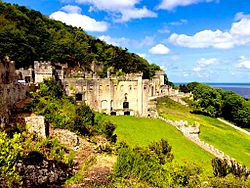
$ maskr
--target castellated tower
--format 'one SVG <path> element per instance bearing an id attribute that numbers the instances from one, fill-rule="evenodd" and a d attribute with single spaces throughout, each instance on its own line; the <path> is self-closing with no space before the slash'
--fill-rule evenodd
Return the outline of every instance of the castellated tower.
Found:
<path id="1" fill-rule="evenodd" d="M 40 83 L 44 81 L 44 79 L 51 78 L 53 77 L 53 68 L 50 61 L 35 61 L 34 64 L 34 69 L 35 79 L 35 83 Z"/>

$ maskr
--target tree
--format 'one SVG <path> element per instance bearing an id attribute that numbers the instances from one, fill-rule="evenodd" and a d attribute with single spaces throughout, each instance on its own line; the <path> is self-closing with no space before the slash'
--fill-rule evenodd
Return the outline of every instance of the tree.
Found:
<path id="1" fill-rule="evenodd" d="M 221 115 L 222 106 L 223 100 L 222 102 L 222 97 L 221 90 L 219 90 L 212 88 L 209 86 L 205 84 L 196 84 L 192 92 L 193 93 L 194 101 L 192 104 L 194 108 L 195 111 L 198 112 L 203 113 L 212 117 L 216 117 Z"/>
<path id="2" fill-rule="evenodd" d="M 62 86 L 60 82 L 53 78 L 49 79 L 44 80 L 44 82 L 40 84 L 40 95 L 41 97 L 48 96 L 54 98 L 61 98 L 63 95 L 64 91 Z"/>

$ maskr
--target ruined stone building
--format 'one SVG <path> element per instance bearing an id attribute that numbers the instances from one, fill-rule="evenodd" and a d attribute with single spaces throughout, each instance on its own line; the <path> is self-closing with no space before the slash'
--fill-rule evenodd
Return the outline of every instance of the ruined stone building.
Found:
<path id="1" fill-rule="evenodd" d="M 32 82 L 35 83 L 41 83 L 46 79 L 54 77 L 63 81 L 64 75 L 64 69 L 63 71 L 64 66 L 53 66 L 50 61 L 35 61 L 34 64 L 34 69 L 30 68 L 28 69 L 24 69 L 22 68 L 16 71 L 18 75 L 18 79 L 21 80 L 25 80 L 26 83 Z"/>
<path id="2" fill-rule="evenodd" d="M 91 77 L 79 78 L 65 78 L 63 83 L 66 91 L 67 95 L 71 96 L 75 96 L 78 102 L 85 102 L 91 107 L 95 110 L 98 111 L 113 115 L 129 115 L 144 116 L 148 116 L 148 104 L 151 96 L 159 95 L 163 94 L 163 90 L 161 88 L 164 84 L 164 72 L 158 72 L 152 80 L 142 79 L 142 73 L 130 74 L 123 76 L 116 76 L 112 75 L 105 78 L 99 78 L 95 76 Z"/>
<path id="3" fill-rule="evenodd" d="M 22 79 L 28 80 L 29 75 L 31 78 L 29 80 L 33 79 L 35 83 L 41 83 L 45 79 L 55 77 L 61 80 L 67 95 L 75 97 L 78 102 L 84 102 L 90 106 L 93 109 L 97 111 L 113 115 L 125 115 L 148 116 L 149 112 L 148 111 L 150 107 L 149 102 L 151 98 L 169 93 L 169 88 L 164 85 L 164 72 L 162 71 L 156 72 L 155 76 L 151 80 L 143 79 L 142 73 L 134 73 L 121 76 L 111 75 L 108 73 L 106 78 L 101 78 L 95 73 L 101 68 L 95 64 L 92 65 L 90 72 L 73 72 L 69 75 L 64 75 L 64 68 L 59 66 L 52 66 L 51 62 L 41 61 L 35 61 L 33 73 L 25 74 L 25 71 L 19 69 L 19 74 L 23 75 Z"/>
<path id="4" fill-rule="evenodd" d="M 17 75 L 16 75 L 14 62 L 10 61 L 7 56 L 1 63 L 0 61 L 0 125 L 8 123 L 10 115 L 11 115 L 11 110 L 17 102 L 26 98 L 26 92 L 29 91 L 29 86 L 22 84 L 18 83 L 17 80 Z"/>

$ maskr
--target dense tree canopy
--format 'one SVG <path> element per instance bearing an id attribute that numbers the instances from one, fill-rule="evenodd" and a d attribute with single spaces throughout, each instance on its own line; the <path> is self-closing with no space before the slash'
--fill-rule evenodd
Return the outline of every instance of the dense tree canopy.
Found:
<path id="1" fill-rule="evenodd" d="M 246 127 L 250 127 L 250 101 L 231 91 L 224 91 L 220 89 L 216 89 L 211 87 L 207 85 L 196 82 L 192 82 L 187 85 L 188 90 L 192 92 L 194 100 L 192 104 L 194 108 L 194 112 L 202 113 L 210 116 L 215 117 L 222 116 L 222 117 L 235 123 L 239 126 Z"/>
<path id="2" fill-rule="evenodd" d="M 30 10 L 23 6 L 8 4 L 0 1 L 0 56 L 8 55 L 13 60 L 16 62 L 17 67 L 27 67 L 32 66 L 34 60 L 49 60 L 53 62 L 67 63 L 71 67 L 77 66 L 86 69 L 88 69 L 93 61 L 103 65 L 103 71 L 99 74 L 104 77 L 109 66 L 110 67 L 114 67 L 114 71 L 122 70 L 122 71 L 127 73 L 136 72 L 144 72 L 144 78 L 151 78 L 156 70 L 160 70 L 159 66 L 153 64 L 149 64 L 146 60 L 135 54 L 129 53 L 127 49 L 123 49 L 106 43 L 87 34 L 80 28 L 69 26 L 61 22 L 50 19 L 39 12 L 34 10 Z"/>

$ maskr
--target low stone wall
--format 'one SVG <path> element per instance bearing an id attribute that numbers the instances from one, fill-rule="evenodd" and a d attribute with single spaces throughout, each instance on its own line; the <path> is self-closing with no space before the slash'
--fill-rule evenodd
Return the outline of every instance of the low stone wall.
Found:
<path id="1" fill-rule="evenodd" d="M 1 124 L 5 125 L 9 123 L 9 118 L 11 114 L 11 110 L 15 107 L 15 104 L 22 100 L 24 100 L 26 97 L 26 93 L 31 90 L 29 89 L 32 88 L 28 85 L 25 85 L 15 82 L 7 84 L 0 84 L 0 124 Z"/>
<path id="2" fill-rule="evenodd" d="M 199 146 L 210 153 L 217 157 L 221 159 L 226 159 L 230 164 L 231 162 L 236 160 L 234 159 L 229 156 L 224 154 L 224 153 L 213 146 L 208 144 L 203 141 L 199 139 L 198 135 L 199 133 L 199 127 L 198 123 L 195 125 L 188 125 L 188 122 L 186 121 L 176 121 L 168 120 L 164 118 L 161 116 L 158 118 L 165 122 L 170 124 L 177 128 L 178 130 L 182 132 L 184 136 L 185 136 Z"/>

